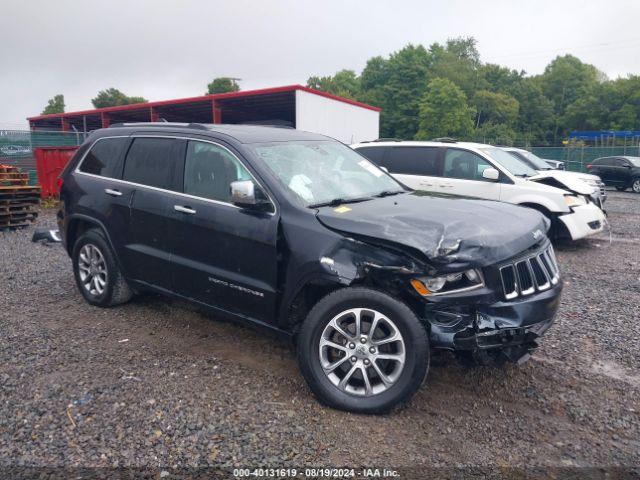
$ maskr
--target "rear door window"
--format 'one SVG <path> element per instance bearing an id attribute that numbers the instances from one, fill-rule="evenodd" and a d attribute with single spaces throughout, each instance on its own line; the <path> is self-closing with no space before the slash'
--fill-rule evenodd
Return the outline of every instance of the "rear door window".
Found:
<path id="1" fill-rule="evenodd" d="M 111 178 L 119 178 L 121 171 L 121 158 L 125 147 L 129 139 L 125 137 L 118 137 L 114 138 L 103 138 L 96 141 L 91 148 L 83 160 L 79 168 L 80 172 Z"/>
<path id="2" fill-rule="evenodd" d="M 170 190 L 177 190 L 177 169 L 182 151 L 182 141 L 168 138 L 136 138 L 129 149 L 125 161 L 123 176 L 123 180 L 143 185 Z"/>
<path id="3" fill-rule="evenodd" d="M 441 176 L 442 171 L 440 158 L 441 150 L 437 147 L 393 147 L 389 153 L 386 160 L 386 166 L 391 173 L 410 175 L 429 176 Z"/>
<path id="4" fill-rule="evenodd" d="M 494 167 L 488 161 L 476 154 L 468 151 L 457 149 L 447 149 L 444 162 L 444 176 L 447 178 L 452 178 L 483 181 L 491 181 L 483 177 L 482 174 L 485 169 Z"/>

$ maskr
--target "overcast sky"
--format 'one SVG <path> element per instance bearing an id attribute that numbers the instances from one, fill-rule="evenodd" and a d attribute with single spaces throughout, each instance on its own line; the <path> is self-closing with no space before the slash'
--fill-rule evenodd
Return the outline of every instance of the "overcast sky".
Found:
<path id="1" fill-rule="evenodd" d="M 345 68 L 360 72 L 369 57 L 388 54 L 410 43 L 428 45 L 458 36 L 475 36 L 483 61 L 498 63 L 533 74 L 542 72 L 546 64 L 558 54 L 572 53 L 603 70 L 610 78 L 640 73 L 640 0 L 529 0 L 367 1 L 329 0 L 321 1 L 231 0 L 131 1 L 1 0 L 2 27 L 0 31 L 0 127 L 26 125 L 25 117 L 39 114 L 52 96 L 63 93 L 68 111 L 92 108 L 90 100 L 99 90 L 114 86 L 129 95 L 143 96 L 152 101 L 204 94 L 208 81 L 217 76 L 240 77 L 242 90 L 306 82 L 310 75 L 328 75 Z"/>

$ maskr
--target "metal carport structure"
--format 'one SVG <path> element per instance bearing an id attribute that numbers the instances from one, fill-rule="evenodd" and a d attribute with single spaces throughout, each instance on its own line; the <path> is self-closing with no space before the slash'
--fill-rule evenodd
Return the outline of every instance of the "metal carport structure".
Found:
<path id="1" fill-rule="evenodd" d="M 347 143 L 376 139 L 379 135 L 379 108 L 349 99 L 330 94 L 299 85 L 208 95 L 195 97 L 118 106 L 66 113 L 35 116 L 27 118 L 32 131 L 41 130 L 84 133 L 116 123 L 165 121 L 172 122 L 251 124 L 278 124 L 328 135 Z"/>

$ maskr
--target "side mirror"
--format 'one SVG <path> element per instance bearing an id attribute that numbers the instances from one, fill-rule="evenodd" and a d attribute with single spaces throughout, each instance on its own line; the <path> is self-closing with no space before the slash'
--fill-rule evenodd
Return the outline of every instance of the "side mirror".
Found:
<path id="1" fill-rule="evenodd" d="M 494 181 L 495 181 L 499 180 L 500 174 L 498 170 L 494 168 L 488 167 L 490 168 L 485 168 L 482 172 L 482 177 L 489 180 Z"/>
<path id="2" fill-rule="evenodd" d="M 243 180 L 241 181 L 235 181 L 230 183 L 231 193 L 231 202 L 235 205 L 244 208 L 250 208 L 257 209 L 269 204 L 269 202 L 260 188 L 255 186 L 252 180 Z"/>
<path id="3" fill-rule="evenodd" d="M 625 164 L 622 166 L 629 169 L 633 167 L 629 164 Z"/>

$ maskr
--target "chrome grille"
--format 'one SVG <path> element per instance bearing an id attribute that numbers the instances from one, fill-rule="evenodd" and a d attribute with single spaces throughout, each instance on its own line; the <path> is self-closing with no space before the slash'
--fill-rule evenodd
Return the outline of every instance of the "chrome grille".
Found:
<path id="1" fill-rule="evenodd" d="M 606 195 L 605 185 L 604 182 L 600 181 L 596 183 L 598 184 L 597 185 L 600 190 L 600 193 L 602 197 L 605 197 Z"/>
<path id="2" fill-rule="evenodd" d="M 531 256 L 500 267 L 500 275 L 505 299 L 510 300 L 522 296 L 526 296 L 532 294 L 537 291 L 543 291 L 558 283 L 560 274 L 553 248 L 550 244 L 546 249 Z"/>

